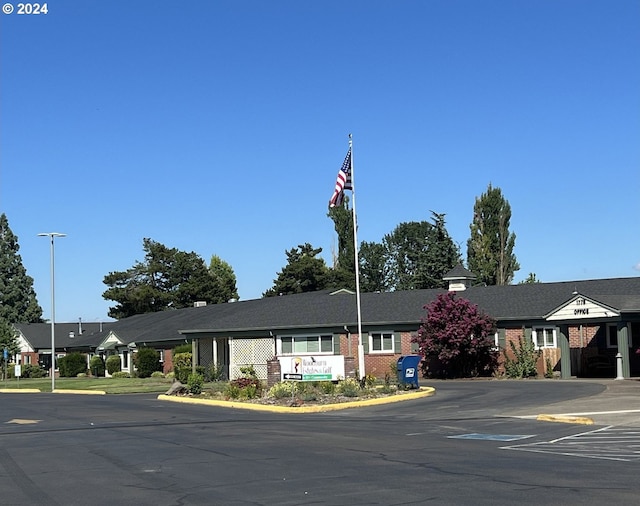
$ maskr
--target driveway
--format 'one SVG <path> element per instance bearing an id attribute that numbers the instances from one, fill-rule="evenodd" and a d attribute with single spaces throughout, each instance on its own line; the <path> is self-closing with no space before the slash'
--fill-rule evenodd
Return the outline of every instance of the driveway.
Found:
<path id="1" fill-rule="evenodd" d="M 627 445 L 623 459 L 592 442 L 597 431 L 610 430 L 606 427 L 540 422 L 526 416 L 535 414 L 538 407 L 593 399 L 607 392 L 607 385 L 595 382 L 553 381 L 454 381 L 433 383 L 438 393 L 432 397 L 388 405 L 316 414 L 287 415 L 161 402 L 154 395 L 90 396 L 39 394 L 0 394 L 0 485 L 2 504 L 13 505 L 209 505 L 364 505 L 451 504 L 455 505 L 540 504 L 600 505 L 604 502 L 633 505 L 637 500 L 639 463 L 634 458 L 634 441 Z"/>

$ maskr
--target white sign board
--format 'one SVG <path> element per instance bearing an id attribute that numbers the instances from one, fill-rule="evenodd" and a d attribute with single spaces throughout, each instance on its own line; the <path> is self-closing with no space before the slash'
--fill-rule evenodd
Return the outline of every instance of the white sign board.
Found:
<path id="1" fill-rule="evenodd" d="M 286 380 L 309 381 L 335 381 L 345 378 L 344 355 L 297 355 L 295 356 L 282 356 L 278 357 L 281 368 L 281 379 Z"/>
<path id="2" fill-rule="evenodd" d="M 14 372 L 14 376 L 17 378 L 21 377 L 21 365 L 15 365 Z"/>
<path id="3" fill-rule="evenodd" d="M 618 317 L 619 313 L 609 308 L 600 305 L 590 300 L 583 297 L 577 297 L 547 317 L 547 321 L 560 320 L 568 320 Z"/>

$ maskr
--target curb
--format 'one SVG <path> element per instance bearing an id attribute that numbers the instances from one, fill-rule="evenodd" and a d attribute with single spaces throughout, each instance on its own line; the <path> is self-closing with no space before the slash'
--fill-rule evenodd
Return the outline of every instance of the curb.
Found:
<path id="1" fill-rule="evenodd" d="M 41 393 L 40 389 L 28 389 L 30 388 L 24 389 L 17 388 L 15 389 L 6 389 L 2 388 L 4 389 L 0 389 L 0 393 Z"/>
<path id="2" fill-rule="evenodd" d="M 72 394 L 95 395 L 106 395 L 106 391 L 96 390 L 81 390 L 59 389 L 54 389 L 51 393 L 60 394 Z"/>
<path id="3" fill-rule="evenodd" d="M 435 394 L 435 388 L 429 387 L 421 387 L 418 392 L 407 393 L 389 397 L 369 399 L 358 401 L 333 404 L 296 407 L 276 406 L 248 403 L 250 402 L 227 401 L 208 399 L 202 399 L 186 397 L 179 397 L 161 394 L 156 398 L 160 400 L 180 403 L 212 406 L 268 412 L 281 413 L 316 413 L 334 411 L 352 408 L 386 404 L 427 397 L 431 396 Z"/>
<path id="4" fill-rule="evenodd" d="M 566 415 L 561 415 L 539 414 L 536 419 L 538 421 L 543 421 L 575 424 L 590 425 L 594 424 L 593 419 L 586 417 Z"/>

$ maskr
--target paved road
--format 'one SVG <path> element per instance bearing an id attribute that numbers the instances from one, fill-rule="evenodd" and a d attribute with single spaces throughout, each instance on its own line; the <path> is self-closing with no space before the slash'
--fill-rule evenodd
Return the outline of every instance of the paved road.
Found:
<path id="1" fill-rule="evenodd" d="M 637 504 L 640 485 L 637 481 L 639 465 L 633 449 L 640 444 L 640 438 L 630 425 L 580 425 L 540 422 L 530 418 L 542 407 L 585 405 L 612 394 L 606 382 L 553 381 L 456 381 L 434 382 L 437 392 L 434 397 L 375 407 L 318 414 L 284 415 L 167 403 L 148 395 L 106 396 L 73 396 L 45 394 L 0 394 L 0 503 L 4 505 L 185 505 L 189 504 L 234 505 L 367 505 L 450 504 L 468 505 L 523 504 Z"/>

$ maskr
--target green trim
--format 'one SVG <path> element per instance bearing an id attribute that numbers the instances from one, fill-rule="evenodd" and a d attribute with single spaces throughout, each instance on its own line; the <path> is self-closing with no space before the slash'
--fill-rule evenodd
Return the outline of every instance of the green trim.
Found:
<path id="1" fill-rule="evenodd" d="M 394 332 L 393 337 L 394 349 L 394 353 L 397 354 L 402 353 L 401 348 L 401 333 L 399 332 Z"/>

